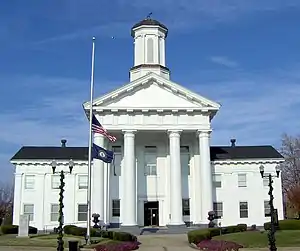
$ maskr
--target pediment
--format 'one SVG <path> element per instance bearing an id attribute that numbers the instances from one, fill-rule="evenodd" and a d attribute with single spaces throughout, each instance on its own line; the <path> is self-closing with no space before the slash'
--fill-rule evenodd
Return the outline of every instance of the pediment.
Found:
<path id="1" fill-rule="evenodd" d="M 171 81 L 165 79 L 154 73 L 150 73 L 106 95 L 94 100 L 93 107 L 117 109 L 123 108 L 132 109 L 141 109 L 139 108 L 148 109 L 152 108 L 174 109 L 203 108 L 215 110 L 219 109 L 220 105 L 197 94 Z M 83 105 L 86 109 L 90 106 L 88 102 Z"/>

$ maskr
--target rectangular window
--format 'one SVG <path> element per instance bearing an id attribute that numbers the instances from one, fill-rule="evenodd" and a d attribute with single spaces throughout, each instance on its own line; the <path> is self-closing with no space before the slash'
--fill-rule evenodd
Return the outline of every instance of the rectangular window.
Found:
<path id="1" fill-rule="evenodd" d="M 215 174 L 214 173 L 213 178 L 214 187 L 219 188 L 223 187 L 222 186 L 222 180 L 221 182 L 222 178 L 221 174 Z"/>
<path id="2" fill-rule="evenodd" d="M 144 154 L 145 164 L 145 175 L 148 176 L 150 175 L 153 176 L 157 175 L 157 150 L 155 146 L 147 146 L 146 145 Z"/>
<path id="3" fill-rule="evenodd" d="M 264 187 L 268 187 L 269 183 L 269 173 L 265 173 L 263 179 L 263 185 Z"/>
<path id="4" fill-rule="evenodd" d="M 238 187 L 247 187 L 247 175 L 245 174 L 238 174 Z"/>
<path id="5" fill-rule="evenodd" d="M 190 200 L 188 199 L 182 199 L 182 204 L 183 216 L 190 216 Z"/>
<path id="6" fill-rule="evenodd" d="M 264 211 L 265 217 L 270 217 L 271 216 L 271 212 L 270 208 L 269 201 L 264 201 Z"/>
<path id="7" fill-rule="evenodd" d="M 33 221 L 34 219 L 34 204 L 24 204 L 24 208 L 23 208 L 24 210 L 23 214 L 26 215 L 30 216 L 29 217 L 29 221 Z"/>
<path id="8" fill-rule="evenodd" d="M 122 150 L 121 146 L 113 146 L 112 149 L 114 153 L 114 160 L 112 166 L 112 168 L 114 168 L 114 175 L 117 176 L 121 176 L 121 172 L 122 156 Z M 114 164 L 114 167 L 113 166 Z"/>
<path id="9" fill-rule="evenodd" d="M 240 218 L 248 218 L 248 202 L 241 202 L 239 203 L 240 211 Z"/>
<path id="10" fill-rule="evenodd" d="M 59 213 L 59 205 L 57 204 L 51 204 L 51 209 L 50 218 L 51 222 L 55 222 L 58 221 Z"/>
<path id="11" fill-rule="evenodd" d="M 35 185 L 35 176 L 33 175 L 26 175 L 25 178 L 25 189 L 34 189 Z"/>
<path id="12" fill-rule="evenodd" d="M 52 175 L 51 179 L 51 183 L 52 189 L 59 189 L 60 185 L 60 176 L 58 175 Z"/>
<path id="13" fill-rule="evenodd" d="M 87 221 L 87 213 L 88 209 L 87 204 L 79 204 L 78 207 L 78 221 Z"/>
<path id="14" fill-rule="evenodd" d="M 187 146 L 182 146 L 180 147 L 181 157 L 180 155 L 181 162 L 181 166 L 182 174 L 185 175 L 190 175 L 190 158 L 189 147 Z"/>
<path id="15" fill-rule="evenodd" d="M 79 175 L 78 178 L 78 189 L 87 189 L 88 187 L 88 176 L 86 175 Z"/>
<path id="16" fill-rule="evenodd" d="M 221 202 L 214 202 L 213 205 L 213 210 L 215 213 L 216 219 L 219 219 L 223 217 L 223 203 Z"/>
<path id="17" fill-rule="evenodd" d="M 112 200 L 112 216 L 115 217 L 119 217 L 120 215 L 120 200 Z"/>

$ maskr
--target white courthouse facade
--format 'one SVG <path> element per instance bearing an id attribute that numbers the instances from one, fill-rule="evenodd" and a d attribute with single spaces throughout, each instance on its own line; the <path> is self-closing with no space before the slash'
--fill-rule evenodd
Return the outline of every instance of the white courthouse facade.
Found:
<path id="1" fill-rule="evenodd" d="M 268 182 L 260 176 L 259 167 L 263 165 L 266 173 L 275 173 L 275 167 L 285 160 L 272 146 L 240 146 L 233 141 L 226 146 L 210 146 L 210 137 L 213 132 L 211 124 L 221 105 L 197 94 L 170 80 L 170 72 L 165 63 L 165 42 L 168 32 L 164 25 L 153 19 L 146 19 L 133 26 L 131 33 L 134 39 L 134 65 L 130 71 L 130 82 L 118 89 L 94 100 L 93 108 L 98 120 L 109 132 L 117 137 L 117 142 L 111 143 L 100 134 L 94 134 L 94 142 L 98 145 L 113 150 L 115 154 L 114 164 L 106 164 L 99 160 L 94 160 L 92 175 L 92 213 L 98 213 L 102 221 L 111 227 L 135 227 L 139 226 L 182 227 L 193 225 L 208 225 L 208 212 L 214 210 L 223 226 L 244 223 L 250 226 L 254 224 L 261 226 L 265 222 L 270 220 L 268 201 Z M 58 211 L 59 177 L 52 174 L 51 163 L 53 159 L 58 163 L 56 170 L 69 170 L 68 165 L 70 158 L 74 163 L 73 174 L 66 174 L 64 220 L 65 224 L 86 225 L 87 215 L 87 147 L 70 147 L 63 142 L 62 146 L 47 147 L 39 146 L 24 146 L 11 158 L 11 163 L 15 165 L 15 190 L 13 223 L 19 225 L 19 215 L 26 214 L 30 216 L 30 224 L 41 230 L 49 230 L 57 226 Z M 283 211 L 281 179 L 274 179 L 274 205 L 278 211 L 279 219 L 283 219 Z M 88 113 L 90 103 L 84 104 L 84 111 Z"/>

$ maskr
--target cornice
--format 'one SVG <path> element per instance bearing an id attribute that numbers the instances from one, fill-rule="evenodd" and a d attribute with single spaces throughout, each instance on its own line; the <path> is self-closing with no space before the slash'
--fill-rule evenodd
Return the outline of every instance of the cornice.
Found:
<path id="1" fill-rule="evenodd" d="M 53 160 L 41 160 L 34 159 L 30 160 L 12 160 L 11 163 L 15 165 L 30 166 L 36 166 L 51 167 L 51 161 Z M 64 166 L 68 167 L 69 165 L 69 160 L 56 160 L 58 166 Z M 83 160 L 79 161 L 73 160 L 75 166 L 86 166 L 88 162 L 87 160 L 85 161 Z"/>
<path id="2" fill-rule="evenodd" d="M 234 160 L 232 159 L 229 159 L 225 160 L 220 160 L 210 161 L 215 165 L 240 165 L 255 164 L 259 165 L 260 164 L 279 164 L 284 162 L 284 159 L 247 159 Z"/>
<path id="3" fill-rule="evenodd" d="M 182 112 L 189 113 L 200 112 L 206 115 L 207 115 L 211 112 L 214 112 L 218 110 L 217 108 L 209 107 L 110 107 L 94 106 L 93 109 L 95 113 L 101 115 L 101 113 L 106 112 L 116 113 L 123 112 L 133 113 L 138 112 L 146 113 L 153 112 L 161 113 L 168 112 L 175 113 Z"/>

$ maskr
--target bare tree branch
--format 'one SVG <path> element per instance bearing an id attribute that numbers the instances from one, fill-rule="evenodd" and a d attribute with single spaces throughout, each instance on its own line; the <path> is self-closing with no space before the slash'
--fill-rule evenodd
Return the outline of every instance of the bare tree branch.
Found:
<path id="1" fill-rule="evenodd" d="M 282 175 L 283 191 L 286 195 L 290 189 L 295 187 L 299 185 L 300 183 L 300 135 L 298 136 L 290 136 L 286 134 L 285 133 L 282 137 L 282 139 L 281 154 L 285 157 L 285 161 L 282 165 Z"/>
<path id="2" fill-rule="evenodd" d="M 13 206 L 13 199 L 14 193 L 13 186 L 12 184 L 0 183 L 0 218 L 3 219 L 7 220 L 12 218 Z"/>

